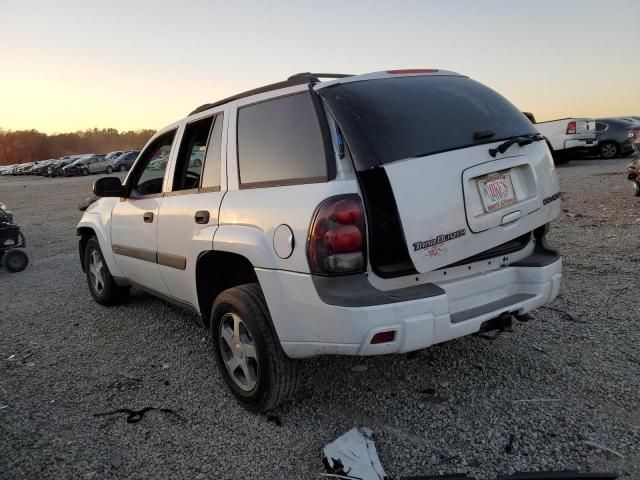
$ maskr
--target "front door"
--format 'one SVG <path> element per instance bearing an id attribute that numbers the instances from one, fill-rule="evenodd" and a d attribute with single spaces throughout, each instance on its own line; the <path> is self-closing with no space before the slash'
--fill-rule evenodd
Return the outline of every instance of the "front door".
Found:
<path id="1" fill-rule="evenodd" d="M 159 210 L 163 197 L 163 186 L 167 161 L 153 161 L 170 157 L 175 130 L 162 135 L 149 145 L 141 155 L 141 160 L 125 181 L 130 193 L 127 198 L 118 201 L 112 212 L 112 247 L 118 266 L 130 281 L 164 295 L 168 295 L 168 289 L 161 277 L 157 261 L 157 231 Z"/>
<path id="2" fill-rule="evenodd" d="M 200 252 L 212 250 L 213 236 L 218 225 L 218 216 L 220 204 L 226 188 L 225 159 L 226 130 L 224 126 L 225 115 L 222 108 L 218 113 L 186 123 L 172 174 L 171 191 L 166 193 L 160 208 L 158 223 L 158 262 L 162 277 L 169 290 L 171 296 L 197 307 L 197 300 L 195 282 L 196 275 L 195 271 L 197 258 Z"/>

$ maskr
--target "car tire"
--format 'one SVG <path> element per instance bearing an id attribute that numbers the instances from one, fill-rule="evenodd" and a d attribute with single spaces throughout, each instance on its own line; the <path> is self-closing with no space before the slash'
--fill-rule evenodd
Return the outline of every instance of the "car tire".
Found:
<path id="1" fill-rule="evenodd" d="M 88 169 L 85 168 L 81 170 L 81 174 L 84 176 L 90 175 L 88 174 L 90 173 Z"/>
<path id="2" fill-rule="evenodd" d="M 107 174 L 111 174 L 113 172 L 113 168 L 111 166 L 107 166 L 106 168 L 106 172 Z"/>
<path id="3" fill-rule="evenodd" d="M 87 242 L 85 247 L 83 263 L 90 292 L 95 301 L 102 305 L 108 306 L 120 304 L 128 299 L 130 291 L 130 287 L 126 286 L 118 286 L 115 282 L 110 272 L 102 254 L 99 243 L 96 237 L 92 236 Z"/>
<path id="4" fill-rule="evenodd" d="M 296 393 L 301 379 L 301 361 L 287 357 L 280 344 L 271 322 L 270 316 L 262 290 L 256 282 L 231 288 L 224 291 L 216 298 L 211 315 L 211 337 L 218 367 L 226 383 L 240 404 L 248 410 L 262 413 L 277 407 Z"/>
<path id="5" fill-rule="evenodd" d="M 633 181 L 632 184 L 634 196 L 640 197 L 640 183 L 637 181 Z"/>
<path id="6" fill-rule="evenodd" d="M 119 172 L 125 172 L 127 168 L 126 169 L 126 165 L 122 164 L 121 164 L 118 169 Z"/>
<path id="7" fill-rule="evenodd" d="M 612 159 L 618 157 L 620 153 L 620 149 L 616 142 L 607 141 L 602 143 L 599 148 L 600 157 L 606 159 Z"/>
<path id="8" fill-rule="evenodd" d="M 15 273 L 22 271 L 28 266 L 29 260 L 27 254 L 23 250 L 17 249 L 13 249 L 15 250 L 10 250 L 4 253 L 2 257 L 2 262 L 5 268 L 9 271 Z"/>

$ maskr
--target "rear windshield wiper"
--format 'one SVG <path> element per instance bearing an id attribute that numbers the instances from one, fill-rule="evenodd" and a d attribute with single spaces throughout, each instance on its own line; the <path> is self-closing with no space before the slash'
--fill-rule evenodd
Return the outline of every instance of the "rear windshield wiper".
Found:
<path id="1" fill-rule="evenodd" d="M 537 133 L 536 134 L 532 134 L 516 136 L 508 139 L 496 148 L 489 149 L 489 153 L 493 158 L 499 153 L 504 154 L 512 145 L 517 144 L 520 146 L 524 146 L 532 143 L 536 141 L 540 141 L 545 140 L 543 136 Z"/>

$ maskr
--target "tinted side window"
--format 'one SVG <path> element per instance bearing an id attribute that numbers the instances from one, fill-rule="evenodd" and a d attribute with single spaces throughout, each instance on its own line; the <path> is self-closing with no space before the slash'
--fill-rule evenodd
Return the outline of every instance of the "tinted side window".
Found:
<path id="1" fill-rule="evenodd" d="M 250 185 L 257 186 L 265 182 L 274 182 L 283 184 L 300 183 L 311 180 L 325 179 L 327 175 L 327 166 L 321 129 L 313 103 L 309 93 L 303 93 L 266 101 L 261 103 L 240 108 L 238 114 L 238 156 L 241 185 Z"/>
<path id="2" fill-rule="evenodd" d="M 214 117 L 214 121 L 207 148 L 202 181 L 201 186 L 204 188 L 211 188 L 220 187 L 221 161 L 221 154 L 222 136 L 223 122 L 224 118 L 222 113 Z"/>
<path id="3" fill-rule="evenodd" d="M 596 122 L 596 131 L 598 132 L 602 132 L 606 130 L 608 126 L 607 125 L 607 124 L 600 122 Z"/>
<path id="4" fill-rule="evenodd" d="M 209 117 L 186 125 L 179 152 L 175 170 L 173 185 L 173 191 L 197 188 L 200 186 L 200 181 L 206 146 L 213 118 Z"/>
<path id="5" fill-rule="evenodd" d="M 143 153 L 137 169 L 132 179 L 132 193 L 139 195 L 147 195 L 161 193 L 163 181 L 173 141 L 175 134 L 175 130 L 165 134 L 156 139 Z"/>

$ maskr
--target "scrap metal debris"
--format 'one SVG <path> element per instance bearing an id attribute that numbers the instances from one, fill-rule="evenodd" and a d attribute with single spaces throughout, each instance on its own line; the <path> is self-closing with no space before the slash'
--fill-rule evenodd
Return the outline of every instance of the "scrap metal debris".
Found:
<path id="1" fill-rule="evenodd" d="M 128 414 L 126 419 L 127 423 L 137 423 L 141 421 L 144 416 L 148 411 L 155 410 L 178 417 L 179 417 L 173 410 L 164 408 L 146 407 L 140 410 L 133 410 L 125 408 L 115 410 L 107 412 L 95 413 L 93 415 L 94 417 L 107 416 L 123 413 Z"/>
<path id="2" fill-rule="evenodd" d="M 323 463 L 328 474 L 337 475 L 341 478 L 368 480 L 381 480 L 388 479 L 379 460 L 372 436 L 373 432 L 367 428 L 354 428 L 341 436 L 333 442 L 325 446 L 323 450 L 324 456 Z"/>
<path id="3" fill-rule="evenodd" d="M 591 441 L 585 441 L 584 443 L 594 448 L 605 451 L 614 455 L 621 459 L 624 459 L 624 456 L 620 453 L 610 448 L 605 445 L 595 442 Z"/>

